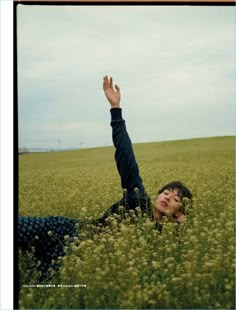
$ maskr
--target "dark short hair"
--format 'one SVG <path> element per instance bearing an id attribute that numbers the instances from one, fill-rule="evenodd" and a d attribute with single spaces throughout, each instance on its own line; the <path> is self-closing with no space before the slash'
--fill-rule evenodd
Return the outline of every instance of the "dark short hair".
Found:
<path id="1" fill-rule="evenodd" d="M 173 181 L 163 186 L 158 192 L 158 194 L 161 194 L 163 191 L 168 190 L 172 190 L 177 189 L 178 191 L 178 195 L 182 200 L 185 197 L 190 199 L 191 200 L 193 195 L 192 194 L 188 188 L 179 181 Z"/>

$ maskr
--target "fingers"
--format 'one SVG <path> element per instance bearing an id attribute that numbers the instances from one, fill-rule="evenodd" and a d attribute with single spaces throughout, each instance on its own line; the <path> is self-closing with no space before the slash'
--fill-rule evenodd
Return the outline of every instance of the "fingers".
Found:
<path id="1" fill-rule="evenodd" d="M 117 92 L 120 92 L 120 89 L 116 83 L 115 88 Z"/>
<path id="2" fill-rule="evenodd" d="M 114 78 L 110 77 L 110 83 L 109 83 L 111 88 L 113 89 L 113 79 Z"/>
<path id="3" fill-rule="evenodd" d="M 113 84 L 112 77 L 109 79 L 107 75 L 105 77 L 104 75 L 103 82 L 103 90 L 105 91 L 110 88 L 114 89 L 113 88 Z"/>
<path id="4" fill-rule="evenodd" d="M 110 80 L 107 75 L 105 77 L 104 75 L 103 82 L 103 87 L 104 91 L 109 88 L 114 89 L 113 86 L 113 79 L 114 78 L 110 77 Z M 118 85 L 115 85 L 115 88 L 117 92 L 120 92 L 120 87 L 119 89 Z"/>
<path id="5" fill-rule="evenodd" d="M 108 76 L 106 76 L 108 75 L 104 76 L 103 81 L 105 82 L 103 83 L 108 83 Z"/>
<path id="6" fill-rule="evenodd" d="M 104 92 L 109 86 L 108 76 L 106 76 L 108 75 L 104 76 L 103 81 L 103 86 Z"/>

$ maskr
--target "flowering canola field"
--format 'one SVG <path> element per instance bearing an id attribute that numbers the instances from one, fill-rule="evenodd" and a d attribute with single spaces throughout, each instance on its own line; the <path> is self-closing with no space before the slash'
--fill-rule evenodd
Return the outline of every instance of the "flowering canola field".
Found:
<path id="1" fill-rule="evenodd" d="M 235 168 L 234 137 L 217 137 L 211 138 L 153 143 L 135 144 L 134 149 L 146 190 L 154 202 L 158 188 L 172 180 L 180 180 L 192 190 L 194 197 L 193 209 L 189 215 L 187 223 L 178 227 L 173 223 L 165 223 L 161 234 L 154 228 L 154 224 L 147 218 L 136 217 L 131 213 L 121 224 L 116 217 L 110 217 L 107 227 L 94 227 L 87 223 L 71 244 L 65 235 L 66 250 L 69 254 L 58 259 L 60 271 L 51 270 L 51 277 L 39 283 L 31 255 L 19 255 L 19 268 L 21 275 L 19 298 L 20 309 L 191 309 L 235 309 L 235 249 L 234 228 Z M 106 147 L 54 153 L 26 154 L 19 156 L 19 216 L 46 216 L 51 215 L 78 218 L 96 218 L 111 205 L 120 199 L 122 195 L 119 177 L 115 164 L 113 147 Z M 130 218 L 134 218 L 134 224 L 130 224 Z"/>

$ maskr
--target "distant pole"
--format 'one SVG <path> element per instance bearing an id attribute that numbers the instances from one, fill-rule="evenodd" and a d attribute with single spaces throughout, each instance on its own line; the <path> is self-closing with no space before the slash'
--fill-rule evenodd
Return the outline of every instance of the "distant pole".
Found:
<path id="1" fill-rule="evenodd" d="M 60 138 L 56 141 L 58 142 L 58 146 L 59 152 L 61 149 L 61 147 L 60 142 L 61 142 Z"/>

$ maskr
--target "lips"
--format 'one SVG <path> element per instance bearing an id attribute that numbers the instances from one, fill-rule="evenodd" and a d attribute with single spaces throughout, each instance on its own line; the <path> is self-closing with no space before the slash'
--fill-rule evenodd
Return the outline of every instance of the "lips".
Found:
<path id="1" fill-rule="evenodd" d="M 167 202 L 163 201 L 161 201 L 160 204 L 165 207 L 169 206 L 168 205 Z"/>

